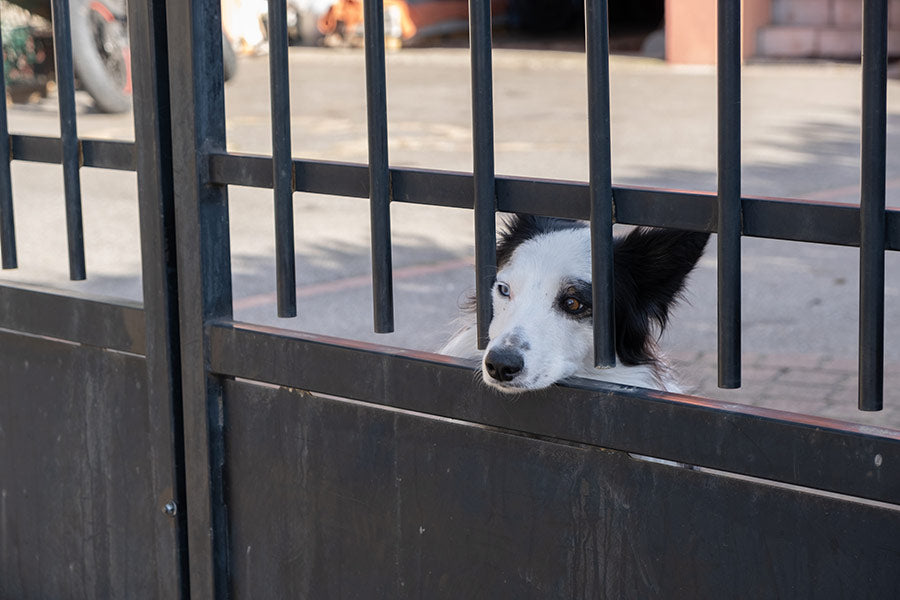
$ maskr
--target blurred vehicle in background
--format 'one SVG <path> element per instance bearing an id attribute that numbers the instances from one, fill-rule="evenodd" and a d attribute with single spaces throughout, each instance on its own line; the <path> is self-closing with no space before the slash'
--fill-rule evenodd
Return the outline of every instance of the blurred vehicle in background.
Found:
<path id="1" fill-rule="evenodd" d="M 286 0 L 287 8 L 287 20 L 289 39 L 292 44 L 317 45 L 322 41 L 323 34 L 318 27 L 318 21 L 328 10 L 335 0 Z"/>
<path id="2" fill-rule="evenodd" d="M 98 111 L 108 113 L 118 113 L 128 111 L 131 107 L 132 88 L 126 0 L 70 0 L 70 13 L 73 63 L 77 82 L 92 98 Z M 4 73 L 9 81 L 11 71 L 23 63 L 27 65 L 36 59 L 48 60 L 41 53 L 33 52 L 33 48 L 40 47 L 52 66 L 52 55 L 44 42 L 38 43 L 34 41 L 35 37 L 41 37 L 39 28 L 32 24 L 24 26 L 37 32 L 30 43 L 26 38 L 24 44 L 22 27 L 16 28 L 17 34 L 8 35 L 17 42 L 7 42 L 8 32 L 4 28 Z M 52 18 L 50 0 L 8 0 L 13 4 L 49 22 Z M 233 75 L 237 66 L 234 50 L 223 35 L 224 74 L 226 81 Z"/>

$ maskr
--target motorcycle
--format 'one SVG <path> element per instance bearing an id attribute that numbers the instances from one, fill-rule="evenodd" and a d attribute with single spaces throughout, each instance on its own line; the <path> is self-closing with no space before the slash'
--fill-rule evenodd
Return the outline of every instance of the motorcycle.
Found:
<path id="1" fill-rule="evenodd" d="M 120 113 L 130 110 L 132 92 L 130 50 L 128 29 L 126 0 L 70 0 L 70 16 L 73 62 L 76 78 L 81 87 L 90 94 L 98 110 L 105 113 Z M 51 17 L 50 0 L 9 0 L 14 4 L 49 21 Z M 234 49 L 223 33 L 223 68 L 226 81 L 234 75 L 237 64 Z"/>

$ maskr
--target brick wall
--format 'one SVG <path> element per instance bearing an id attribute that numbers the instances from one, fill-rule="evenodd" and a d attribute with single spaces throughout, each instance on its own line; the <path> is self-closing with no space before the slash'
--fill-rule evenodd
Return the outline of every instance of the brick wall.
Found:
<path id="1" fill-rule="evenodd" d="M 766 57 L 804 58 L 809 57 L 857 59 L 860 55 L 862 0 L 772 0 L 771 14 L 772 24 L 760 28 L 757 34 L 757 55 Z M 889 0 L 889 19 L 888 48 L 890 56 L 900 56 L 900 0 Z"/>

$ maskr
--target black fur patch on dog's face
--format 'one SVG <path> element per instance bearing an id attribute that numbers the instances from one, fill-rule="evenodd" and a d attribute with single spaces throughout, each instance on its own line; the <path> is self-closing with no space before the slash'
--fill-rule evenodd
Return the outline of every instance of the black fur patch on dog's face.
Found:
<path id="1" fill-rule="evenodd" d="M 505 229 L 502 233 L 496 249 L 498 269 L 502 268 L 510 259 L 516 248 L 524 242 L 543 234 L 566 229 L 576 229 L 586 227 L 585 223 L 566 219 L 515 214 L 504 223 Z"/>
<path id="2" fill-rule="evenodd" d="M 563 284 L 559 293 L 556 299 L 556 307 L 565 317 L 577 320 L 586 320 L 590 321 L 592 317 L 592 287 L 591 283 L 580 279 L 574 279 Z"/>

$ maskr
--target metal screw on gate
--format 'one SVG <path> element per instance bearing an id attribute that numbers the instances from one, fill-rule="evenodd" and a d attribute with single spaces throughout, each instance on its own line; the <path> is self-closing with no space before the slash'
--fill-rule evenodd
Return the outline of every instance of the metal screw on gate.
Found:
<path id="1" fill-rule="evenodd" d="M 165 504 L 163 508 L 163 512 L 168 516 L 172 517 L 176 516 L 177 512 L 177 505 L 174 500 L 171 500 Z"/>

